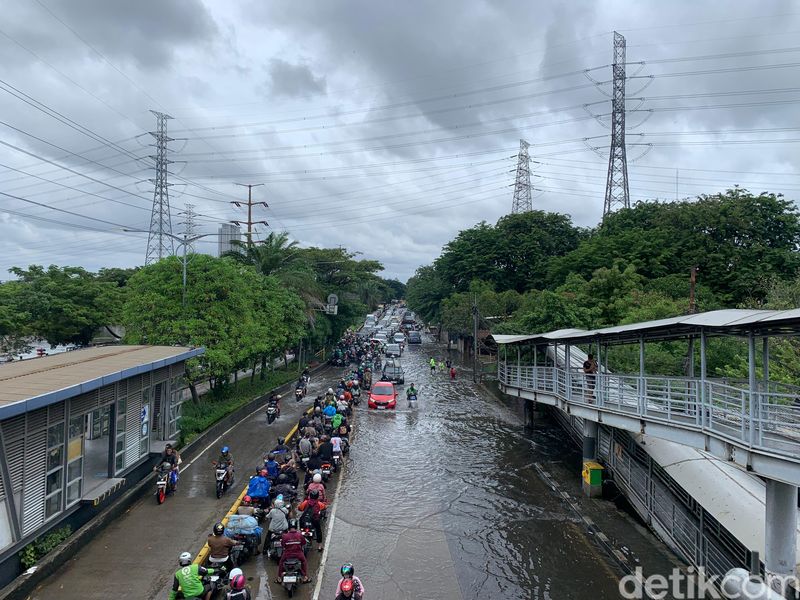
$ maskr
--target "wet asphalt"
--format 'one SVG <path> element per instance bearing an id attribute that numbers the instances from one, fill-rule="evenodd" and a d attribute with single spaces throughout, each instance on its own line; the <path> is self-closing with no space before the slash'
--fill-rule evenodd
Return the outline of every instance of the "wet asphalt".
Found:
<path id="1" fill-rule="evenodd" d="M 444 361 L 446 350 L 426 338 L 424 345 L 407 347 L 402 359 L 407 384 L 416 383 L 420 391 L 418 406 L 407 408 L 402 385 L 397 411 L 369 411 L 363 401 L 356 414 L 352 448 L 342 473 L 328 487 L 335 500 L 326 523 L 326 553 L 311 552 L 309 571 L 315 582 L 300 587 L 296 599 L 334 598 L 340 564 L 351 561 L 364 583 L 368 600 L 431 599 L 619 599 L 618 580 L 624 574 L 588 532 L 580 516 L 547 485 L 533 465 L 540 462 L 574 499 L 635 562 L 653 571 L 671 568 L 675 560 L 647 530 L 609 501 L 583 499 L 580 495 L 580 453 L 556 424 L 542 420 L 533 431 L 524 429 L 518 405 L 500 399 L 471 380 L 471 371 L 460 365 L 455 382 L 442 372 L 431 373 L 427 365 L 432 355 Z M 185 549 L 197 552 L 214 522 L 225 513 L 237 494 L 215 499 L 210 461 L 217 455 L 217 443 L 184 472 L 178 492 L 161 507 L 149 496 L 136 504 L 116 523 L 104 531 L 33 594 L 31 599 L 166 598 L 178 554 Z M 265 450 L 299 418 L 300 406 L 289 402 L 280 420 L 268 427 L 261 412 L 237 426 L 225 440 L 236 453 L 238 464 L 256 464 Z M 286 594 L 269 581 L 275 576 L 275 565 L 260 555 L 242 566 L 256 599 L 285 598 Z M 304 408 L 339 376 L 337 371 L 314 376 Z M 245 484 L 240 472 L 236 490 Z"/>

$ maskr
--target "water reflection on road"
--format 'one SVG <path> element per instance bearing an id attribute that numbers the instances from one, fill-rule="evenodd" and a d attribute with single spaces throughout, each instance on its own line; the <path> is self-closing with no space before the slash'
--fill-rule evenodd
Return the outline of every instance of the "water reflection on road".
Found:
<path id="1" fill-rule="evenodd" d="M 368 412 L 363 403 L 358 416 L 358 428 L 336 510 L 333 534 L 320 598 L 333 597 L 340 564 L 351 561 L 364 581 L 369 600 L 408 598 L 557 598 L 618 598 L 617 576 L 608 566 L 607 558 L 590 542 L 577 519 L 544 484 L 531 465 L 536 461 L 548 461 L 564 452 L 565 442 L 553 436 L 536 443 L 524 430 L 517 415 L 469 379 L 469 371 L 460 371 L 454 383 L 443 373 L 431 374 L 426 364 L 434 352 L 441 359 L 442 349 L 431 344 L 410 347 L 403 357 L 407 385 L 413 381 L 421 391 L 417 409 L 407 409 L 402 388 L 397 413 Z"/>

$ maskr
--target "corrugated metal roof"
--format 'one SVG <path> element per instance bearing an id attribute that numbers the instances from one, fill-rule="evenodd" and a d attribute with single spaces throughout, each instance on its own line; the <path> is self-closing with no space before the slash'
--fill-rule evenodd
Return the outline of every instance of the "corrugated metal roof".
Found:
<path id="1" fill-rule="evenodd" d="M 735 333 L 750 329 L 765 329 L 777 323 L 794 325 L 800 334 L 800 309 L 783 310 L 731 309 L 719 310 L 610 327 L 593 330 L 565 329 L 525 336 L 498 336 L 506 338 L 519 338 L 497 343 L 512 343 L 537 339 L 544 341 L 569 341 L 591 340 L 599 338 L 625 340 L 640 334 L 665 332 L 677 334 L 688 333 L 702 329 L 714 331 Z"/>
<path id="2" fill-rule="evenodd" d="M 496 334 L 489 336 L 499 345 L 501 345 L 524 341 L 538 337 L 539 336 L 533 335 L 507 335 Z"/>
<path id="3" fill-rule="evenodd" d="M 10 363 L 0 366 L 0 410 L 0 417 L 5 418 L 62 400 L 132 376 L 185 360 L 204 353 L 204 348 L 195 349 L 176 346 L 108 346 L 73 351 L 56 355 Z"/>

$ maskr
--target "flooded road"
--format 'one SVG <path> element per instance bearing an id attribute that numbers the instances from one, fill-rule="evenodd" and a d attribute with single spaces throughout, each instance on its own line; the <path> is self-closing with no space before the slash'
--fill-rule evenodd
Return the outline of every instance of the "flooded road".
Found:
<path id="1" fill-rule="evenodd" d="M 421 392 L 417 409 L 406 408 L 403 387 L 396 414 L 359 409 L 357 433 L 337 503 L 329 550 L 319 597 L 333 597 L 341 563 L 353 562 L 370 599 L 574 598 L 619 599 L 618 582 L 621 574 L 611 568 L 609 558 L 591 540 L 580 520 L 541 479 L 532 463 L 561 461 L 564 452 L 574 454 L 563 431 L 560 436 L 541 436 L 541 445 L 525 431 L 518 416 L 502 402 L 471 381 L 471 373 L 463 368 L 454 383 L 443 372 L 430 373 L 427 363 L 432 355 L 443 359 L 442 348 L 429 343 L 408 348 L 402 359 L 408 384 L 414 382 Z M 579 467 L 572 476 L 579 487 Z"/>

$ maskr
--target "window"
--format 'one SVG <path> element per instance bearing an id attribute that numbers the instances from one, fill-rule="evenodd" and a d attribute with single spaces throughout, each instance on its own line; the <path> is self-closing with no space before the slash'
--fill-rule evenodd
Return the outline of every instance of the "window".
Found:
<path id="1" fill-rule="evenodd" d="M 46 520 L 62 511 L 62 498 L 64 482 L 64 445 L 65 423 L 61 422 L 48 428 L 47 435 L 47 460 L 45 518 Z"/>
<path id="2" fill-rule="evenodd" d="M 79 415 L 70 419 L 68 435 L 67 456 L 67 493 L 66 504 L 68 507 L 80 500 L 82 493 L 83 456 L 84 448 L 84 435 L 85 415 Z"/>

